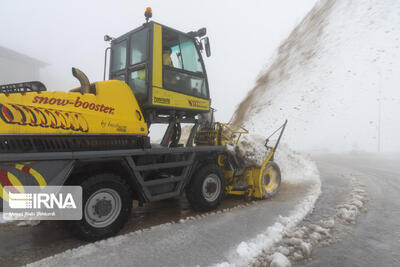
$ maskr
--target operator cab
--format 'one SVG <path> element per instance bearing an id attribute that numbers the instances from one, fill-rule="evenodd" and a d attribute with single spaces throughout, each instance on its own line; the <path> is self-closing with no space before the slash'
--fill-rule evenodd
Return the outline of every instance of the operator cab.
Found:
<path id="1" fill-rule="evenodd" d="M 148 122 L 169 122 L 168 118 L 172 115 L 184 122 L 186 120 L 193 120 L 195 116 L 201 113 L 210 112 L 210 97 L 207 76 L 201 52 L 205 46 L 208 57 L 210 54 L 208 37 L 202 38 L 205 34 L 205 28 L 195 32 L 184 33 L 155 22 L 151 21 L 111 41 L 111 57 L 109 78 L 124 81 L 129 85 L 138 101 Z"/>

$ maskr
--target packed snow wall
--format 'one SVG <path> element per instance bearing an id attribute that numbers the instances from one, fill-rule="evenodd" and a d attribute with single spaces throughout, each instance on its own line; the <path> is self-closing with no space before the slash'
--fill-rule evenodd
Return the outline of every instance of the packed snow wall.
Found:
<path id="1" fill-rule="evenodd" d="M 286 119 L 290 121 L 283 141 L 296 149 L 358 150 L 373 151 L 379 150 L 387 151 L 400 149 L 400 143 L 396 136 L 400 135 L 400 125 L 392 123 L 400 111 L 400 92 L 397 88 L 400 82 L 400 2 L 393 0 L 380 1 L 376 0 L 359 1 L 335 0 L 322 0 L 315 6 L 283 42 L 260 75 L 254 87 L 239 105 L 231 121 L 233 125 L 246 127 L 251 133 L 265 136 Z"/>

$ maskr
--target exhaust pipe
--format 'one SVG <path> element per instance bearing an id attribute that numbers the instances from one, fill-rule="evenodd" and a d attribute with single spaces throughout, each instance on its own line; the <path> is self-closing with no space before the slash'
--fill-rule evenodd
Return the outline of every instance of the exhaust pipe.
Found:
<path id="1" fill-rule="evenodd" d="M 79 80 L 81 87 L 80 91 L 82 94 L 89 93 L 90 93 L 90 83 L 88 78 L 82 71 L 78 69 L 73 67 L 72 70 L 72 72 L 73 76 Z"/>

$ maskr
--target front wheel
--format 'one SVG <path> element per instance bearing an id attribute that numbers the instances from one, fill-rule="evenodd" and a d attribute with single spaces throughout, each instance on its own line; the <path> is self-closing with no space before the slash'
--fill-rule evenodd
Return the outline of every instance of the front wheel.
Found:
<path id="1" fill-rule="evenodd" d="M 94 241 L 106 238 L 114 235 L 121 230 L 129 217 L 132 207 L 132 200 L 129 188 L 120 177 L 113 174 L 100 174 L 88 178 L 81 183 L 83 195 L 82 212 L 82 219 L 79 221 L 66 221 L 67 225 L 71 232 L 79 238 L 88 241 Z"/>
<path id="2" fill-rule="evenodd" d="M 217 165 L 213 164 L 207 164 L 209 165 L 204 165 L 199 168 L 197 173 L 193 177 L 191 181 L 186 190 L 186 196 L 189 202 L 193 209 L 203 211 L 210 211 L 216 209 L 222 200 L 224 196 L 225 188 L 225 179 L 223 174 L 221 170 Z"/>
<path id="3" fill-rule="evenodd" d="M 281 182 L 281 174 L 280 169 L 277 163 L 270 161 L 266 166 L 263 171 L 262 180 L 261 182 L 263 194 L 263 198 L 268 198 L 274 196 L 278 192 Z"/>

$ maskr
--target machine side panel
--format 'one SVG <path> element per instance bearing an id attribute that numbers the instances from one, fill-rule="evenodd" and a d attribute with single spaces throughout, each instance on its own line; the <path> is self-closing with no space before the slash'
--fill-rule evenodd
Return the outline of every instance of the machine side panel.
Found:
<path id="1" fill-rule="evenodd" d="M 210 107 L 210 101 L 202 98 L 195 97 L 172 91 L 160 88 L 153 87 L 153 94 L 152 104 L 158 106 L 175 108 L 204 111 L 209 111 Z"/>
<path id="2" fill-rule="evenodd" d="M 75 160 L 51 160 L 47 161 L 16 162 L 0 163 L 0 210 L 2 210 L 3 200 L 8 202 L 8 196 L 3 194 L 3 188 L 6 186 L 39 186 L 43 188 L 48 185 L 54 185 L 56 186 L 63 185 L 74 167 Z"/>

